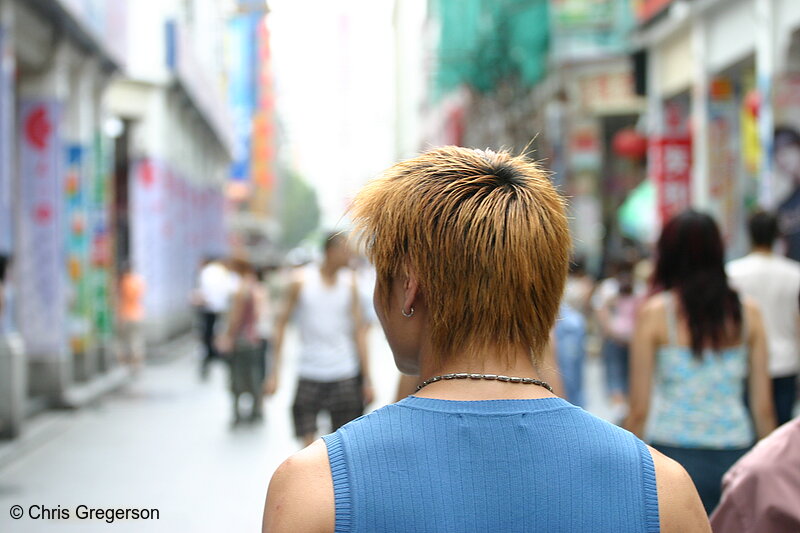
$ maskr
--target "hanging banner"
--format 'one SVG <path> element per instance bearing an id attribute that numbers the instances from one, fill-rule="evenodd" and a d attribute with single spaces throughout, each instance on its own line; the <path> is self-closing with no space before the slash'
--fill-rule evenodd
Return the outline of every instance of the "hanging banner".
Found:
<path id="1" fill-rule="evenodd" d="M 673 216 L 690 207 L 690 197 L 692 158 L 692 147 L 691 138 L 686 136 L 678 137 L 663 137 L 654 139 L 651 144 L 650 149 L 652 176 L 657 188 L 657 200 L 659 218 L 662 225 Z"/>
<path id="2" fill-rule="evenodd" d="M 63 154 L 57 128 L 61 118 L 61 106 L 59 102 L 41 100 L 21 101 L 19 108 L 19 166 L 20 240 L 18 244 L 18 306 L 19 326 L 26 344 L 26 351 L 33 357 L 56 357 L 65 354 L 66 338 L 66 312 L 63 226 L 61 221 L 62 199 L 62 170 Z"/>
<path id="3" fill-rule="evenodd" d="M 89 292 L 87 269 L 87 252 L 88 248 L 86 220 L 85 175 L 84 167 L 86 150 L 81 144 L 69 144 L 66 149 L 66 170 L 64 178 L 64 214 L 66 237 L 66 255 L 68 279 L 68 327 L 70 347 L 73 353 L 85 353 L 91 330 L 88 302 Z"/>
<path id="4" fill-rule="evenodd" d="M 89 282 L 89 306 L 91 310 L 91 320 L 96 338 L 107 343 L 113 334 L 114 318 L 111 304 L 112 264 L 113 248 L 109 217 L 110 194 L 109 187 L 113 170 L 113 156 L 111 144 L 98 130 L 94 135 L 92 154 L 94 158 L 92 169 L 93 173 L 88 193 L 88 236 L 90 277 Z"/>
<path id="5" fill-rule="evenodd" d="M 709 151 L 709 193 L 710 207 L 720 226 L 728 251 L 738 246 L 738 238 L 743 235 L 743 198 L 740 185 L 740 163 L 742 159 L 740 133 L 739 107 L 735 97 L 733 82 L 724 76 L 713 79 L 710 85 L 708 110 L 709 114 L 708 127 L 709 145 L 715 148 Z"/>
<path id="6" fill-rule="evenodd" d="M 6 28 L 0 25 L 0 254 L 10 254 L 13 248 L 12 167 L 11 147 L 14 143 L 14 103 L 13 99 L 14 69 L 14 52 Z"/>
<path id="7" fill-rule="evenodd" d="M 165 304 L 165 295 L 168 288 L 168 282 L 164 268 L 164 254 L 168 252 L 160 228 L 164 225 L 166 208 L 165 173 L 161 164 L 151 158 L 142 158 L 132 165 L 130 190 L 132 194 L 132 201 L 130 210 L 132 269 L 144 278 L 147 289 L 144 298 L 146 317 L 151 318 L 163 316 Z"/>

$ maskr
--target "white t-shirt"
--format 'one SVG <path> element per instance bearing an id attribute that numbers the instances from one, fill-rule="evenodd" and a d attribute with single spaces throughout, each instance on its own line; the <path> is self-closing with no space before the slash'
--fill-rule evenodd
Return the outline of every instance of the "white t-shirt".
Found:
<path id="1" fill-rule="evenodd" d="M 769 372 L 772 377 L 781 377 L 796 374 L 800 369 L 800 310 L 797 305 L 800 294 L 800 264 L 779 255 L 759 253 L 751 253 L 745 257 L 731 262 L 727 265 L 726 269 L 731 285 L 743 295 L 753 299 L 759 306 L 765 328 L 769 353 Z"/>
<path id="2" fill-rule="evenodd" d="M 331 286 L 324 285 L 319 265 L 311 265 L 302 270 L 300 279 L 302 283 L 295 315 L 301 339 L 299 367 L 299 376 L 306 379 L 323 382 L 339 381 L 355 377 L 359 374 L 360 364 L 355 343 L 352 309 L 354 298 L 358 298 L 358 293 L 355 289 L 353 272 L 348 269 L 341 269 L 337 274 L 335 284 Z"/>
<path id="3" fill-rule="evenodd" d="M 199 291 L 204 303 L 204 306 L 207 311 L 214 313 L 221 313 L 227 311 L 230 303 L 231 296 L 235 293 L 238 288 L 240 279 L 236 275 L 232 273 L 220 263 L 214 262 L 207 265 L 201 270 L 199 278 Z"/>

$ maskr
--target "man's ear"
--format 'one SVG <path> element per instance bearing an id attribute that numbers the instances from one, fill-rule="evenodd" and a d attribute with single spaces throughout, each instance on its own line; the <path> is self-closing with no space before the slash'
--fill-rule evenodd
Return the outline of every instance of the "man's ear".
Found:
<path id="1" fill-rule="evenodd" d="M 407 312 L 414 307 L 415 302 L 418 298 L 418 294 L 419 286 L 417 277 L 415 271 L 407 263 L 403 269 L 403 311 Z"/>

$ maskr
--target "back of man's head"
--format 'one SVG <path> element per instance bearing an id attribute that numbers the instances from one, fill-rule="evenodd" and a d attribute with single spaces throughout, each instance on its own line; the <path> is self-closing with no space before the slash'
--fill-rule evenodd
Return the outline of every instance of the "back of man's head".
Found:
<path id="1" fill-rule="evenodd" d="M 765 248 L 771 248 L 778 236 L 778 226 L 776 217 L 772 214 L 764 211 L 759 211 L 752 215 L 749 221 L 749 230 L 752 247 Z"/>

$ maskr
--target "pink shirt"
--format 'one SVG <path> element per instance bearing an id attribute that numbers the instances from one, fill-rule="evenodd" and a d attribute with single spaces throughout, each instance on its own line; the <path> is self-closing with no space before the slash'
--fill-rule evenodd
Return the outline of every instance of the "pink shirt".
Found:
<path id="1" fill-rule="evenodd" d="M 640 303 L 640 298 L 632 294 L 630 295 L 618 295 L 611 301 L 610 306 L 611 315 L 609 321 L 609 331 L 618 339 L 629 341 L 632 337 L 634 331 L 637 311 Z"/>
<path id="2" fill-rule="evenodd" d="M 722 499 L 711 517 L 712 530 L 716 533 L 795 533 L 800 531 L 800 418 L 796 418 L 780 427 L 739 460 L 724 476 Z"/>

